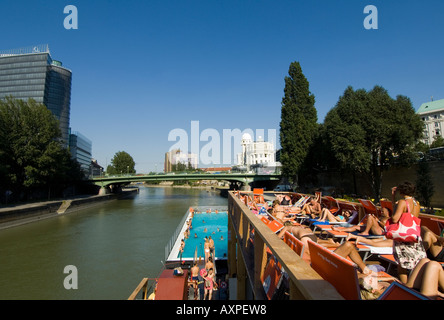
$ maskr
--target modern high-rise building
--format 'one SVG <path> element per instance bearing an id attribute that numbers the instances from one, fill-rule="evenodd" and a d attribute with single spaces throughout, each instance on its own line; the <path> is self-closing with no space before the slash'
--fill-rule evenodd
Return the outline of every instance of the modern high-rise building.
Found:
<path id="1" fill-rule="evenodd" d="M 78 132 L 74 132 L 70 133 L 69 144 L 69 148 L 72 158 L 76 160 L 80 165 L 81 168 L 85 174 L 86 177 L 92 175 L 91 167 L 92 163 L 92 142 L 87 138 Z"/>
<path id="2" fill-rule="evenodd" d="M 14 98 L 26 100 L 30 98 L 34 99 L 37 103 L 43 103 L 55 116 L 59 121 L 62 134 L 62 139 L 65 145 L 68 146 L 69 140 L 69 129 L 72 73 L 70 70 L 63 67 L 61 62 L 52 59 L 48 45 L 41 45 L 24 48 L 0 51 L 0 100 L 10 95 Z"/>

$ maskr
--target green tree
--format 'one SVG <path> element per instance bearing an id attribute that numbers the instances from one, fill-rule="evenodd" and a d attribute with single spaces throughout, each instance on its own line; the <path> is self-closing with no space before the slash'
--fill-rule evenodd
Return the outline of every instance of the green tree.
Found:
<path id="1" fill-rule="evenodd" d="M 114 156 L 111 161 L 111 166 L 110 164 L 107 168 L 107 173 L 110 174 L 132 174 L 136 173 L 135 167 L 135 163 L 133 159 L 127 152 L 123 151 L 118 151 Z"/>
<path id="2" fill-rule="evenodd" d="M 404 96 L 399 96 L 395 99 L 391 98 L 385 89 L 376 85 L 369 93 L 363 89 L 355 90 L 351 87 L 347 88 L 335 107 L 327 114 L 324 123 L 334 156 L 342 169 L 349 170 L 354 173 L 364 173 L 369 177 L 373 190 L 375 198 L 379 201 L 381 193 L 382 172 L 391 164 L 395 162 L 402 164 L 415 156 L 414 150 L 418 140 L 422 134 L 422 123 L 420 118 L 415 112 L 409 99 Z"/>
<path id="3" fill-rule="evenodd" d="M 417 174 L 416 187 L 417 197 L 421 204 L 427 208 L 431 208 L 431 199 L 434 193 L 434 187 L 431 174 L 429 165 L 427 161 L 423 160 L 418 163 Z"/>
<path id="4" fill-rule="evenodd" d="M 290 64 L 288 75 L 285 78 L 284 96 L 282 100 L 280 131 L 280 143 L 282 148 L 281 152 L 282 174 L 292 182 L 297 184 L 298 178 L 298 174 L 304 162 L 315 135 L 317 126 L 317 112 L 314 106 L 315 102 L 315 96 L 309 92 L 309 83 L 303 73 L 299 62 L 294 62 Z"/>
<path id="5" fill-rule="evenodd" d="M 442 136 L 438 135 L 437 134 L 434 138 L 434 140 L 430 146 L 430 148 L 434 148 L 443 147 L 444 145 L 444 138 Z"/>
<path id="6" fill-rule="evenodd" d="M 8 97 L 0 102 L 0 151 L 1 163 L 0 174 L 4 174 L 4 188 L 13 191 L 14 195 L 23 194 L 25 198 L 31 190 L 47 188 L 56 182 L 60 184 L 68 181 L 60 179 L 61 177 L 68 178 L 67 171 L 76 169 L 69 152 L 61 143 L 61 136 L 58 121 L 46 107 L 32 99 L 26 101 L 13 99 L 12 97 Z M 68 179 L 74 178 L 73 174 Z"/>

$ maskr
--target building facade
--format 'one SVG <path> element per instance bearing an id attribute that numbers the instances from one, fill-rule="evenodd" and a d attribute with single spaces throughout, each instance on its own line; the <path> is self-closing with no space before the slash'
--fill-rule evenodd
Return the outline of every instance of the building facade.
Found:
<path id="1" fill-rule="evenodd" d="M 79 164 L 86 177 L 87 176 L 93 175 L 92 170 L 92 142 L 87 138 L 78 132 L 74 132 L 69 135 L 69 150 L 71 154 L 72 159 L 76 160 Z"/>
<path id="2" fill-rule="evenodd" d="M 174 171 L 174 166 L 180 163 L 186 166 L 186 169 L 190 168 L 195 169 L 199 168 L 198 167 L 198 158 L 197 154 L 189 153 L 185 153 L 177 149 L 173 149 L 165 154 L 164 171 L 166 173 Z"/>
<path id="3" fill-rule="evenodd" d="M 274 145 L 270 142 L 265 142 L 260 136 L 257 141 L 253 141 L 250 135 L 246 133 L 242 137 L 241 144 L 242 152 L 238 154 L 237 158 L 237 162 L 239 166 L 246 166 L 248 167 L 252 165 L 263 164 L 269 164 L 274 165 L 276 160 L 275 159 L 275 153 L 276 153 Z"/>
<path id="4" fill-rule="evenodd" d="M 427 102 L 422 104 L 416 113 L 420 116 L 424 123 L 424 131 L 423 142 L 427 145 L 431 145 L 435 139 L 436 136 L 440 136 L 444 138 L 443 129 L 444 131 L 444 99 L 433 101 Z"/>
<path id="5" fill-rule="evenodd" d="M 71 88 L 72 72 L 62 66 L 61 62 L 52 59 L 48 44 L 26 48 L 2 51 L 0 53 L 0 100 L 10 95 L 14 98 L 26 100 L 30 98 L 34 99 L 37 103 L 43 103 L 54 115 L 59 121 L 64 146 L 68 146 L 69 140 L 69 131 Z"/>

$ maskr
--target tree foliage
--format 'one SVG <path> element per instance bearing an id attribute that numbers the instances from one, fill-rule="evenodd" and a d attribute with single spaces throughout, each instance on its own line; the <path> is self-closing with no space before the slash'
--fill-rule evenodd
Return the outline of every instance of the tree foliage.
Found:
<path id="1" fill-rule="evenodd" d="M 314 106 L 315 102 L 315 98 L 309 89 L 309 83 L 303 73 L 299 62 L 294 62 L 290 64 L 288 75 L 285 79 L 284 96 L 282 100 L 280 131 L 281 156 L 282 170 L 283 175 L 292 182 L 297 182 L 298 178 L 298 173 L 306 158 L 309 148 L 313 141 L 316 132 L 317 124 L 317 112 Z"/>
<path id="2" fill-rule="evenodd" d="M 438 135 L 437 134 L 434 138 L 434 140 L 430 146 L 430 148 L 434 148 L 443 147 L 444 145 L 444 138 L 442 136 Z"/>
<path id="3" fill-rule="evenodd" d="M 53 115 L 43 104 L 39 104 L 32 99 L 25 101 L 8 97 L 4 100 L 0 100 L 0 175 L 2 179 L 2 189 L 12 191 L 14 195 L 26 198 L 29 192 L 38 188 L 42 189 L 57 185 L 62 186 L 73 180 L 80 179 L 80 172 L 77 165 L 71 158 L 69 152 L 61 144 L 61 135 L 57 119 Z"/>
<path id="4" fill-rule="evenodd" d="M 421 204 L 427 208 L 431 208 L 431 199 L 435 191 L 434 185 L 432 179 L 429 163 L 426 161 L 420 161 L 418 164 L 417 172 L 416 189 L 417 197 Z"/>
<path id="5" fill-rule="evenodd" d="M 416 143 L 422 134 L 422 123 L 412 106 L 410 99 L 404 96 L 399 96 L 395 99 L 391 98 L 386 90 L 380 86 L 376 86 L 370 91 L 360 89 L 355 91 L 351 86 L 347 88 L 334 108 L 330 110 L 325 119 L 324 124 L 333 155 L 343 169 L 367 174 L 370 178 L 375 197 L 379 200 L 381 192 L 382 173 L 391 164 L 395 162 L 401 163 L 412 157 Z"/>
<path id="6" fill-rule="evenodd" d="M 111 161 L 111 166 L 110 164 L 107 168 L 107 174 L 132 174 L 136 173 L 135 167 L 135 163 L 133 159 L 127 152 L 123 151 L 118 151 L 114 156 Z"/>

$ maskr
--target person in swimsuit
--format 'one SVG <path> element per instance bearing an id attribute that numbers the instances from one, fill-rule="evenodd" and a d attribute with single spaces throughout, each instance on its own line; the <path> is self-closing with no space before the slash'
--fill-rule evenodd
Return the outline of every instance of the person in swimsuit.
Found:
<path id="1" fill-rule="evenodd" d="M 327 208 L 323 208 L 321 213 L 318 222 L 326 222 L 324 221 L 333 222 L 345 222 L 349 219 L 351 215 L 350 211 L 347 210 L 343 211 L 343 215 L 338 215 L 336 216 L 331 213 Z"/>
<path id="2" fill-rule="evenodd" d="M 308 240 L 312 240 L 314 242 L 324 245 L 328 247 L 338 247 L 340 244 L 335 243 L 333 239 L 323 240 L 318 238 L 308 226 L 298 225 L 296 226 L 286 226 L 281 230 L 279 234 L 278 233 L 279 238 L 283 239 L 284 235 L 287 231 L 295 236 L 295 237 L 303 242 L 305 247 L 304 252 L 304 257 L 310 258 Z"/>
<path id="3" fill-rule="evenodd" d="M 373 235 L 377 235 L 379 236 L 385 234 L 385 224 L 387 220 L 388 220 L 390 216 L 390 212 L 387 208 L 383 208 L 382 212 L 382 216 L 379 218 L 374 215 L 370 214 L 367 218 L 367 222 L 364 226 L 362 225 L 355 225 L 348 227 L 332 226 L 332 230 L 335 230 L 347 232 L 353 232 L 357 231 L 361 232 L 357 235 L 363 236 L 372 234 Z"/>
<path id="4" fill-rule="evenodd" d="M 210 252 L 209 241 L 207 237 L 205 237 L 204 247 L 205 261 L 207 262 L 210 255 Z"/>
<path id="5" fill-rule="evenodd" d="M 305 205 L 304 205 L 302 209 L 302 213 L 311 216 L 312 218 L 316 218 L 320 213 L 321 215 L 322 208 L 319 202 L 318 202 L 312 197 L 311 196 Z"/>
<path id="6" fill-rule="evenodd" d="M 197 262 L 195 261 L 193 266 L 191 269 L 191 282 L 194 289 L 195 294 L 195 298 L 197 297 L 196 292 L 198 287 L 199 273 L 199 267 L 197 266 Z"/>
<path id="7" fill-rule="evenodd" d="M 208 273 L 204 278 L 204 301 L 206 298 L 208 294 L 208 300 L 212 300 L 212 296 L 213 288 L 216 283 L 215 283 L 213 270 L 211 267 L 208 271 Z"/>
<path id="8" fill-rule="evenodd" d="M 396 241 L 393 241 L 393 254 L 398 264 L 398 274 L 401 282 L 405 284 L 407 282 L 409 274 L 424 257 L 425 259 L 427 255 L 424 247 L 422 238 L 420 237 L 417 242 L 408 243 Z M 390 220 L 390 223 L 398 223 L 403 213 L 410 212 L 415 217 L 419 217 L 420 207 L 419 203 L 413 198 L 416 190 L 415 185 L 408 181 L 406 181 L 392 188 L 392 203 L 394 208 L 394 213 Z M 398 191 L 401 198 L 396 204 L 395 199 L 395 195 Z"/>
<path id="9" fill-rule="evenodd" d="M 427 255 L 429 259 L 440 262 L 444 262 L 444 238 L 436 234 L 429 229 L 425 226 L 421 226 L 421 236 L 423 240 L 424 249 L 426 250 Z"/>

